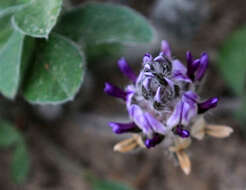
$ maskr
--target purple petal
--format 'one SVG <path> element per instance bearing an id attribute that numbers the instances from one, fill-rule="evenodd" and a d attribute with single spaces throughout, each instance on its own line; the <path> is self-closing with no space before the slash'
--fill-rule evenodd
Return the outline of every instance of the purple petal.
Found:
<path id="1" fill-rule="evenodd" d="M 177 127 L 175 131 L 176 134 L 183 138 L 188 138 L 190 136 L 190 132 L 187 130 L 180 128 L 182 127 Z"/>
<path id="2" fill-rule="evenodd" d="M 212 97 L 214 98 L 211 98 L 204 102 L 198 104 L 198 112 L 199 114 L 203 113 L 212 108 L 216 107 L 218 102 L 218 98 L 216 97 Z"/>
<path id="3" fill-rule="evenodd" d="M 194 117 L 196 116 L 197 112 L 197 107 L 196 103 L 192 104 L 186 103 L 185 101 L 182 112 L 182 117 L 181 124 L 185 126 L 187 126 Z"/>
<path id="4" fill-rule="evenodd" d="M 139 132 L 140 130 L 136 125 L 134 122 L 128 123 L 121 123 L 111 122 L 110 121 L 109 126 L 112 127 L 113 132 L 117 134 L 120 134 L 130 132 Z"/>
<path id="5" fill-rule="evenodd" d="M 159 86 L 154 97 L 154 100 L 158 102 L 162 102 L 161 101 L 163 91 L 164 90 L 160 87 Z"/>
<path id="6" fill-rule="evenodd" d="M 161 55 L 160 55 L 156 57 L 155 56 L 154 61 L 161 62 L 159 61 L 164 61 L 165 60 L 163 56 Z"/>
<path id="7" fill-rule="evenodd" d="M 174 88 L 174 83 L 171 79 L 170 81 L 167 77 L 164 77 L 164 79 L 173 90 Z"/>
<path id="8" fill-rule="evenodd" d="M 186 102 L 190 104 L 192 104 L 196 103 L 198 99 L 198 95 L 192 91 L 187 91 L 187 93 L 186 91 L 182 97 L 182 101 Z"/>
<path id="9" fill-rule="evenodd" d="M 129 111 L 129 115 L 131 118 L 136 124 L 141 130 L 142 128 L 143 133 L 147 135 L 147 136 L 151 136 L 153 132 L 151 127 L 149 123 L 148 122 L 147 118 L 145 117 L 144 113 L 141 108 L 137 105 L 133 104 L 134 105 L 131 105 L 129 110 L 127 111 Z"/>
<path id="10" fill-rule="evenodd" d="M 104 92 L 109 95 L 112 96 L 123 99 L 123 100 L 127 100 L 126 99 L 128 93 L 117 87 L 107 82 L 105 84 Z"/>
<path id="11" fill-rule="evenodd" d="M 153 59 L 151 54 L 150 53 L 146 53 L 143 58 L 143 64 L 145 64 L 151 62 L 152 60 Z"/>
<path id="12" fill-rule="evenodd" d="M 176 59 L 172 61 L 172 69 L 174 73 L 176 72 L 181 73 L 185 75 L 187 71 L 187 68 L 177 59 Z"/>
<path id="13" fill-rule="evenodd" d="M 127 63 L 125 59 L 123 58 L 122 58 L 118 60 L 118 66 L 123 74 L 128 77 L 128 78 L 134 82 L 136 81 L 137 77 L 136 75 L 131 68 Z"/>
<path id="14" fill-rule="evenodd" d="M 145 64 L 144 67 L 145 70 L 150 70 L 151 68 L 149 64 Z"/>
<path id="15" fill-rule="evenodd" d="M 192 80 L 194 80 L 195 76 L 195 72 L 196 72 L 200 64 L 200 59 L 198 59 L 194 60 L 189 66 L 188 64 L 188 69 L 187 73 L 188 77 Z"/>
<path id="16" fill-rule="evenodd" d="M 166 56 L 171 57 L 171 50 L 169 45 L 167 41 L 163 40 L 161 43 L 161 50 Z"/>
<path id="17" fill-rule="evenodd" d="M 127 94 L 134 93 L 135 91 L 135 86 L 132 84 L 128 85 L 127 85 L 125 89 L 127 92 Z"/>
<path id="18" fill-rule="evenodd" d="M 149 113 L 145 113 L 145 116 L 148 121 L 148 122 L 153 130 L 154 130 L 154 132 L 158 133 L 163 134 L 163 135 L 167 133 L 167 129 L 161 122 L 156 119 Z"/>
<path id="19" fill-rule="evenodd" d="M 201 80 L 203 77 L 205 73 L 208 66 L 208 55 L 205 53 L 204 53 L 201 55 L 200 62 L 199 66 L 195 74 L 195 80 Z"/>
<path id="20" fill-rule="evenodd" d="M 178 124 L 180 121 L 181 116 L 183 108 L 183 103 L 184 102 L 180 101 L 176 104 L 176 106 L 173 112 L 169 118 L 168 117 L 167 124 L 168 128 L 171 128 L 177 125 L 178 125 Z"/>
<path id="21" fill-rule="evenodd" d="M 190 67 L 192 65 L 193 61 L 193 57 L 190 51 L 187 51 L 186 54 L 186 58 L 188 67 Z"/>
<path id="22" fill-rule="evenodd" d="M 176 59 L 177 60 L 172 61 L 173 74 L 173 78 L 177 81 L 184 81 L 189 83 L 192 82 L 188 76 L 186 76 L 187 70 L 187 69 L 180 61 Z"/>
<path id="23" fill-rule="evenodd" d="M 194 92 L 190 91 L 188 91 L 183 95 L 181 100 L 177 103 L 175 108 L 172 114 L 168 119 L 167 121 L 167 125 L 170 129 L 171 128 L 178 125 L 179 124 L 188 125 L 193 117 L 195 117 L 197 113 L 197 105 L 196 101 L 198 98 L 198 97 Z"/>
<path id="24" fill-rule="evenodd" d="M 134 94 L 135 93 L 130 93 L 127 95 L 126 102 L 126 106 L 130 117 L 131 117 L 130 114 L 131 110 L 131 106 L 134 99 L 133 100 Z"/>
<path id="25" fill-rule="evenodd" d="M 144 74 L 144 73 L 145 72 L 141 71 L 138 76 L 136 82 L 136 84 L 140 83 L 142 81 Z"/>
<path id="26" fill-rule="evenodd" d="M 146 77 L 143 81 L 142 83 L 145 89 L 148 90 L 150 87 L 151 78 L 150 77 Z"/>
<path id="27" fill-rule="evenodd" d="M 145 141 L 145 145 L 147 148 L 151 148 L 162 142 L 162 140 L 165 138 L 161 135 L 156 134 L 150 139 L 146 139 Z"/>
<path id="28" fill-rule="evenodd" d="M 191 79 L 184 74 L 183 73 L 175 72 L 177 73 L 173 73 L 173 76 L 174 80 L 179 81 L 184 81 L 188 83 L 191 83 L 192 82 Z"/>
<path id="29" fill-rule="evenodd" d="M 150 77 L 154 77 L 154 74 L 151 72 L 144 72 L 144 75 Z"/>
<path id="30" fill-rule="evenodd" d="M 194 117 L 196 116 L 197 112 L 197 103 L 196 103 L 198 98 L 197 94 L 191 91 L 187 91 L 182 97 L 183 105 L 182 115 L 182 119 L 181 124 L 186 125 L 184 126 L 188 125 L 193 118 Z"/>

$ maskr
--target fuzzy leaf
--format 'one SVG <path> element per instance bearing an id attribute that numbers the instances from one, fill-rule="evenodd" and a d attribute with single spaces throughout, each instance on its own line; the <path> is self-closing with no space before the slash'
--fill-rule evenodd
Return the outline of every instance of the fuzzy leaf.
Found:
<path id="1" fill-rule="evenodd" d="M 6 37 L 8 36 L 8 38 L 2 38 L 2 40 L 0 40 L 0 46 L 3 46 L 0 50 L 0 89 L 1 93 L 7 97 L 12 98 L 14 98 L 17 92 L 19 84 L 20 74 L 20 70 L 22 54 L 24 35 L 16 31 L 14 31 L 10 28 L 6 28 L 2 31 L 6 34 L 2 34 L 0 31 L 0 36 L 2 35 L 1 34 Z M 8 30 L 8 34 L 6 33 Z"/>
<path id="2" fill-rule="evenodd" d="M 127 7 L 118 5 L 101 3 L 88 3 L 83 6 L 79 8 L 73 10 L 69 12 L 63 16 L 60 23 L 58 24 L 57 31 L 67 36 L 76 41 L 81 41 L 85 42 L 87 46 L 94 46 L 95 44 L 112 43 L 120 42 L 121 43 L 128 44 L 147 43 L 153 41 L 153 29 L 146 19 L 135 11 Z"/>
<path id="3" fill-rule="evenodd" d="M 31 66 L 32 60 L 33 58 L 34 60 L 35 50 L 36 39 L 31 37 L 26 36 L 24 40 L 23 51 L 22 57 L 21 72 L 20 70 L 21 74 L 21 82 L 20 82 L 22 85 L 25 75 L 29 75 L 28 71 L 30 64 Z"/>
<path id="4" fill-rule="evenodd" d="M 26 179 L 30 168 L 30 162 L 29 155 L 27 151 L 26 146 L 24 143 L 25 142 L 20 142 L 17 146 L 14 153 L 13 152 L 13 157 L 11 170 L 13 179 L 14 179 L 15 183 L 19 184 L 23 183 Z"/>
<path id="5" fill-rule="evenodd" d="M 31 1 L 29 0 L 4 0 L 0 1 L 0 17 L 2 17 L 2 16 L 10 13 L 14 13 L 15 11 L 19 10 L 25 6 Z"/>
<path id="6" fill-rule="evenodd" d="M 1 49 L 7 42 L 13 31 L 10 23 L 10 16 L 3 16 L 5 17 L 0 17 L 0 29 L 1 27 L 0 34 L 0 51 Z"/>
<path id="7" fill-rule="evenodd" d="M 43 40 L 38 46 L 39 51 L 36 57 L 35 63 L 32 65 L 32 69 L 29 72 L 29 76 L 25 79 L 24 84 L 23 93 L 26 99 L 31 102 L 43 104 L 48 103 L 61 103 L 73 99 L 79 88 L 83 80 L 84 70 L 85 64 L 85 60 L 84 56 L 75 44 L 69 40 L 59 35 L 53 34 L 55 35 L 51 35 L 48 41 Z"/>
<path id="8" fill-rule="evenodd" d="M 14 126 L 13 127 L 10 123 L 3 121 L 1 121 L 0 124 L 0 147 L 1 147 L 5 148 L 15 144 L 15 143 L 19 141 L 20 137 L 20 134 L 19 133 Z"/>
<path id="9" fill-rule="evenodd" d="M 62 5 L 62 0 L 32 0 L 31 3 L 20 11 L 15 14 L 12 20 L 13 24 L 17 30 L 24 34 L 29 35 L 33 37 L 48 38 L 48 36 L 50 32 L 56 23 L 58 17 L 60 13 Z"/>
<path id="10" fill-rule="evenodd" d="M 241 95 L 245 93 L 246 75 L 246 45 L 245 47 L 246 41 L 246 27 L 245 27 L 240 30 L 232 34 L 230 38 L 226 40 L 219 53 L 219 65 L 218 65 L 225 79 L 228 84 L 234 91 L 237 95 Z"/>
<path id="11" fill-rule="evenodd" d="M 93 63 L 99 62 L 97 61 L 100 60 L 100 62 L 113 62 L 117 61 L 120 56 L 122 56 L 122 51 L 123 53 L 124 47 L 119 43 L 104 43 L 102 44 L 101 44 L 93 46 L 88 46 L 86 50 L 86 54 L 88 62 Z M 94 64 L 94 68 L 101 69 L 97 64 Z M 89 65 L 88 65 L 89 67 L 90 65 L 92 69 L 93 64 Z M 104 67 L 103 65 L 102 67 Z"/>

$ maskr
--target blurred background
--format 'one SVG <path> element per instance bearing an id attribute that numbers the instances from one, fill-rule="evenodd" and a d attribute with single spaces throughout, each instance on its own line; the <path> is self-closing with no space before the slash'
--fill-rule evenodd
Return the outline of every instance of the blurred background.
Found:
<path id="1" fill-rule="evenodd" d="M 25 163 L 25 158 L 19 158 L 15 166 L 11 164 L 13 159 L 12 148 L 0 148 L 0 189 L 7 190 L 15 190 L 19 189 L 32 190 L 124 190 L 132 189 L 141 190 L 240 190 L 246 190 L 246 76 L 246 0 L 240 0 L 140 0 L 100 0 L 100 2 L 108 2 L 125 5 L 134 9 L 143 14 L 156 29 L 156 39 L 151 45 L 125 48 L 120 54 L 103 59 L 89 58 L 85 80 L 81 89 L 73 101 L 60 105 L 30 105 L 20 96 L 12 102 L 1 95 L 0 100 L 0 116 L 10 121 L 24 137 L 27 148 L 29 163 Z M 235 131 L 231 137 L 224 139 L 215 139 L 208 137 L 202 142 L 194 140 L 189 151 L 192 164 L 192 173 L 188 176 L 184 175 L 176 162 L 170 158 L 161 147 L 124 154 L 113 152 L 113 145 L 126 137 L 113 134 L 107 123 L 111 121 L 123 121 L 128 119 L 125 105 L 103 93 L 104 82 L 109 81 L 124 87 L 128 82 L 121 74 L 117 67 L 116 60 L 122 56 L 126 57 L 128 62 L 136 72 L 140 69 L 143 55 L 148 51 L 157 56 L 160 46 L 161 39 L 168 40 L 175 56 L 183 61 L 185 60 L 185 51 L 190 50 L 197 58 L 204 50 L 210 55 L 210 63 L 207 76 L 200 93 L 203 98 L 214 96 L 220 97 L 219 105 L 205 116 L 209 123 L 223 124 L 231 126 Z M 27 164 L 30 169 L 24 183 L 18 185 L 12 181 L 11 167 L 16 167 L 17 175 L 23 175 L 18 167 Z M 79 6 L 80 4 L 89 1 L 77 0 L 73 0 L 64 2 L 64 10 Z"/>

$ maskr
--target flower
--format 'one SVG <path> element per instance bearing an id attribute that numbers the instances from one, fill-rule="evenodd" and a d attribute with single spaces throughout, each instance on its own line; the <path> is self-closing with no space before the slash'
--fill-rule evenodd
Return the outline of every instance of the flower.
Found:
<path id="1" fill-rule="evenodd" d="M 124 101 L 130 119 L 129 123 L 110 122 L 109 125 L 116 134 L 135 133 L 133 138 L 115 146 L 116 151 L 125 152 L 134 149 L 138 145 L 142 147 L 150 148 L 154 147 L 164 141 L 173 142 L 167 146 L 180 146 L 180 142 L 185 142 L 190 140 L 192 136 L 197 136 L 192 128 L 198 119 L 207 111 L 217 106 L 218 100 L 216 96 L 203 101 L 196 92 L 199 85 L 205 74 L 209 61 L 207 53 L 202 53 L 200 57 L 195 60 L 189 50 L 186 54 L 186 58 L 187 66 L 183 65 L 179 60 L 173 58 L 169 44 L 165 41 L 162 41 L 161 50 L 160 54 L 155 58 L 149 53 L 145 54 L 142 61 L 142 68 L 138 75 L 132 70 L 123 57 L 118 61 L 118 65 L 121 71 L 132 83 L 128 85 L 123 89 L 117 87 L 110 83 L 105 83 L 104 91 L 109 95 L 120 99 Z M 190 162 L 187 155 L 182 148 L 182 152 L 178 151 L 171 151 L 176 153 L 181 166 L 187 175 L 189 173 Z M 215 127 L 214 130 L 207 126 L 206 130 L 201 129 L 211 135 L 216 136 L 216 132 L 221 131 Z M 227 130 L 228 135 L 233 131 Z M 124 147 L 122 150 L 120 147 Z M 205 133 L 201 135 L 202 137 Z"/>

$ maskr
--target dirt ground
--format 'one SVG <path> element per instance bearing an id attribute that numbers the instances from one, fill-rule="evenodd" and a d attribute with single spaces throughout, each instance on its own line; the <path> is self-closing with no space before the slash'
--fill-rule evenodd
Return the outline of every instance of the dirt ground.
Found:
<path id="1" fill-rule="evenodd" d="M 74 101 L 62 106 L 63 114 L 56 119 L 51 121 L 43 118 L 36 112 L 37 108 L 27 105 L 21 100 L 16 103 L 5 102 L 4 106 L 9 106 L 10 112 L 20 119 L 29 148 L 32 164 L 28 180 L 25 185 L 14 185 L 11 179 L 10 172 L 11 150 L 0 150 L 0 190 L 87 190 L 91 189 L 90 185 L 83 176 L 88 170 L 100 178 L 120 180 L 139 190 L 246 190 L 246 140 L 243 136 L 240 126 L 231 113 L 229 109 L 223 111 L 223 103 L 219 105 L 218 109 L 207 115 L 208 122 L 231 125 L 235 131 L 231 137 L 226 139 L 214 139 L 209 137 L 202 141 L 194 141 L 188 153 L 191 157 L 192 165 L 192 173 L 188 176 L 184 175 L 173 159 L 160 147 L 149 150 L 141 150 L 127 154 L 114 153 L 112 148 L 114 144 L 127 136 L 114 135 L 106 123 L 110 121 L 127 120 L 127 114 L 124 106 L 117 101 L 103 94 L 103 82 L 108 81 L 119 81 L 114 83 L 126 84 L 126 81 L 120 78 L 116 66 L 106 71 L 91 71 L 93 86 L 87 95 L 86 102 L 82 100 L 84 97 L 82 91 Z M 208 18 L 200 27 L 187 46 L 197 54 L 206 49 L 211 55 L 212 61 L 205 85 L 200 94 L 205 97 L 212 96 L 222 96 L 222 102 L 225 102 L 227 98 L 232 99 L 232 105 L 226 107 L 234 107 L 234 98 L 216 68 L 215 60 L 217 51 L 224 39 L 234 30 L 246 23 L 246 0 L 226 0 L 210 1 L 211 9 Z M 125 2 L 149 17 L 150 9 L 156 1 L 127 1 Z M 185 50 L 174 45 L 174 52 L 183 59 Z M 74 0 L 75 4 L 82 1 Z"/>
<path id="2" fill-rule="evenodd" d="M 44 126 L 36 126 L 29 130 L 27 135 L 30 151 L 32 158 L 32 167 L 27 184 L 18 187 L 12 183 L 9 174 L 9 166 L 10 152 L 1 151 L 1 155 L 0 166 L 3 172 L 0 175 L 0 186 L 7 190 L 23 189 L 28 190 L 50 189 L 51 190 L 65 190 L 92 189 L 83 176 L 83 172 L 87 172 L 88 169 L 100 178 L 113 179 L 124 182 L 138 189 L 145 190 L 161 190 L 165 189 L 184 190 L 188 189 L 211 190 L 245 190 L 246 186 L 246 154 L 245 150 L 246 142 L 239 137 L 237 129 L 232 137 L 227 139 L 221 139 L 207 138 L 201 142 L 195 140 L 188 152 L 191 157 L 192 163 L 192 170 L 191 175 L 186 176 L 177 165 L 175 160 L 171 159 L 161 147 L 149 150 L 140 150 L 136 152 L 127 154 L 115 153 L 112 149 L 113 145 L 124 137 L 120 137 L 113 135 L 107 125 L 108 121 L 120 119 L 121 120 L 127 119 L 121 115 L 109 116 L 105 116 L 91 113 L 89 114 L 80 114 L 75 117 L 68 120 L 61 126 L 43 129 Z M 220 123 L 224 123 L 224 120 L 218 121 Z"/>

